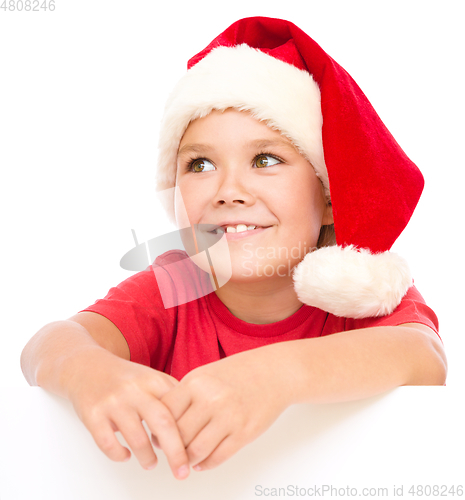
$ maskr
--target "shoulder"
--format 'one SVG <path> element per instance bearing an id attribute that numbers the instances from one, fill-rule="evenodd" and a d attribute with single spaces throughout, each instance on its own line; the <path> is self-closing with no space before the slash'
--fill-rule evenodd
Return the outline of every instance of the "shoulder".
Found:
<path id="1" fill-rule="evenodd" d="M 426 326 L 437 334 L 439 330 L 439 324 L 437 316 L 432 309 L 428 306 L 420 293 L 415 286 L 411 286 L 396 309 L 389 315 L 379 317 L 365 318 L 358 320 L 347 320 L 347 329 L 351 329 L 381 326 L 397 326 L 414 323 Z"/>

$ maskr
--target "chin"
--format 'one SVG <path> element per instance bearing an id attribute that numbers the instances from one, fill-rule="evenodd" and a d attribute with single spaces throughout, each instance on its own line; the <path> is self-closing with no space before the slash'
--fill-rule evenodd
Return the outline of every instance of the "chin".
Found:
<path id="1" fill-rule="evenodd" d="M 286 278 L 290 279 L 293 267 L 296 263 L 289 261 L 280 262 L 282 261 L 276 261 L 263 262 L 263 260 L 243 260 L 232 264 L 232 275 L 230 281 L 241 282 L 246 282 L 261 281 L 273 278 Z"/>

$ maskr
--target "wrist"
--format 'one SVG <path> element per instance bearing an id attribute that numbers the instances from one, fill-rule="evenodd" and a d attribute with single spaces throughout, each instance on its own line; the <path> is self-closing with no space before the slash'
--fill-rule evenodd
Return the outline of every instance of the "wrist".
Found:
<path id="1" fill-rule="evenodd" d="M 279 342 L 281 343 L 271 344 L 254 350 L 253 356 L 260 359 L 255 359 L 259 371 L 257 377 L 263 378 L 264 386 L 269 388 L 276 403 L 282 411 L 293 404 L 300 402 L 297 391 L 300 381 L 301 374 L 296 371 L 296 366 L 295 359 L 292 354 L 292 349 L 293 345 L 289 342 Z"/>

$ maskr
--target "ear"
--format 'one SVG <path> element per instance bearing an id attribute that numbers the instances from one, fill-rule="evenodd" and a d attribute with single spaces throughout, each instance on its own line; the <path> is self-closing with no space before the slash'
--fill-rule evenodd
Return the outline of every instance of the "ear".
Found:
<path id="1" fill-rule="evenodd" d="M 332 205 L 330 201 L 326 206 L 325 209 L 323 216 L 321 225 L 323 226 L 326 225 L 330 225 L 334 223 L 333 213 L 332 209 Z"/>

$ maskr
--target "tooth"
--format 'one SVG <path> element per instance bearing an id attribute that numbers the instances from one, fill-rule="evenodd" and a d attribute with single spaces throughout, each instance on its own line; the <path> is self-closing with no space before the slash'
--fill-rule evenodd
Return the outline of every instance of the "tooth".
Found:
<path id="1" fill-rule="evenodd" d="M 252 230 L 256 228 L 256 226 L 254 225 L 251 225 L 247 226 L 248 231 L 249 230 Z"/>
<path id="2" fill-rule="evenodd" d="M 234 233 L 236 232 L 236 228 L 234 227 L 229 226 L 226 228 L 226 232 L 229 233 Z"/>
<path id="3" fill-rule="evenodd" d="M 219 226 L 216 230 L 216 234 L 224 234 L 225 230 L 224 232 L 224 228 L 220 227 Z"/>
<path id="4" fill-rule="evenodd" d="M 242 232 L 247 231 L 247 226 L 244 224 L 238 224 L 236 228 L 236 232 Z"/>

